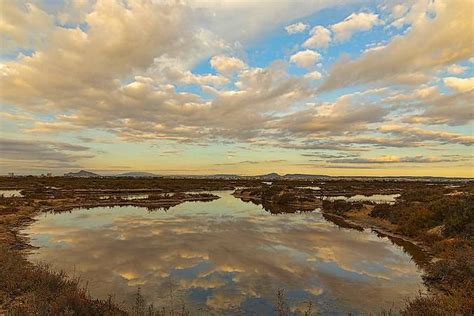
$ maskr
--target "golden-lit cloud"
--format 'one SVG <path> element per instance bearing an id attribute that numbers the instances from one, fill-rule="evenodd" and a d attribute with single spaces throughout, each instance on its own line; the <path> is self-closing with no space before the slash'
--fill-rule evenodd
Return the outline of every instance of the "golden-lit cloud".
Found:
<path id="1" fill-rule="evenodd" d="M 286 26 L 285 29 L 286 30 L 288 34 L 294 34 L 303 32 L 308 29 L 309 26 L 308 25 L 301 22 L 297 22 L 299 23 L 296 23 Z"/>
<path id="2" fill-rule="evenodd" d="M 2 1 L 0 79 L 1 128 L 4 138 L 38 145 L 88 140 L 92 153 L 72 157 L 64 151 L 68 164 L 50 161 L 44 164 L 45 168 L 92 167 L 105 170 L 108 159 L 131 159 L 127 162 L 113 161 L 112 165 L 151 165 L 152 157 L 162 157 L 157 166 L 169 163 L 166 170 L 206 170 L 231 167 L 226 159 L 238 161 L 272 161 L 271 153 L 276 152 L 283 156 L 280 163 L 270 165 L 284 173 L 292 165 L 309 163 L 300 159 L 302 153 L 309 151 L 370 153 L 373 158 L 392 154 L 385 149 L 408 148 L 416 153 L 396 153 L 401 157 L 435 157 L 437 151 L 449 148 L 462 156 L 472 143 L 469 133 L 472 116 L 473 83 L 472 78 L 473 36 L 469 1 L 406 1 L 362 8 L 359 1 L 267 1 L 257 2 L 213 1 L 90 0 L 78 1 Z M 167 161 L 162 152 L 174 150 L 183 161 Z M 7 161 L 1 162 L 2 170 L 14 168 L 14 157 L 11 153 Z M 235 151 L 232 155 L 215 155 L 218 146 Z M 415 133 L 410 135 L 385 127 L 397 125 Z M 196 160 L 188 149 L 197 147 L 204 153 Z M 318 17 L 322 9 L 337 13 L 326 19 Z M 253 166 L 240 163 L 239 173 Z M 134 153 L 139 151 L 149 153 L 138 157 Z M 41 162 L 34 161 L 35 168 L 41 168 Z M 197 166 L 185 168 L 192 160 Z M 20 170 L 28 170 L 23 162 Z"/>
<path id="3" fill-rule="evenodd" d="M 468 0 L 456 0 L 452 1 L 434 1 L 434 8 L 435 16 L 433 17 L 423 12 L 422 17 L 416 20 L 406 35 L 397 35 L 383 48 L 365 53 L 361 57 L 354 60 L 344 60 L 334 65 L 327 79 L 320 88 L 320 91 L 330 90 L 342 87 L 375 82 L 383 80 L 390 80 L 398 76 L 420 71 L 431 71 L 437 67 L 451 64 L 461 60 L 468 59 L 474 55 L 474 48 L 471 44 L 474 40 L 474 33 L 472 29 L 472 17 L 470 13 L 472 9 L 472 3 Z"/>
<path id="4" fill-rule="evenodd" d="M 331 25 L 331 29 L 334 34 L 335 41 L 344 41 L 349 40 L 353 33 L 361 31 L 366 31 L 370 30 L 374 26 L 383 24 L 383 21 L 379 19 L 378 15 L 369 12 L 369 13 L 362 12 L 360 13 L 354 13 L 349 16 L 341 22 Z"/>
<path id="5" fill-rule="evenodd" d="M 444 80 L 443 81 L 446 86 L 457 91 L 462 92 L 466 92 L 472 90 L 474 90 L 474 77 L 468 78 L 447 77 L 442 79 Z"/>
<path id="6" fill-rule="evenodd" d="M 328 46 L 331 41 L 331 31 L 326 28 L 322 26 L 317 26 L 313 27 L 310 33 L 311 36 L 303 43 L 303 46 L 309 48 L 324 48 L 328 47 Z"/>
<path id="7" fill-rule="evenodd" d="M 211 66 L 221 73 L 223 74 L 227 74 L 228 75 L 242 70 L 246 68 L 247 68 L 247 66 L 244 62 L 239 59 L 234 57 L 230 57 L 222 55 L 218 55 L 213 57 L 212 57 L 210 61 Z"/>
<path id="8" fill-rule="evenodd" d="M 318 52 L 311 50 L 306 49 L 308 50 L 301 51 L 295 54 L 290 57 L 290 61 L 294 63 L 299 67 L 306 68 L 313 66 L 317 63 L 321 56 Z"/>

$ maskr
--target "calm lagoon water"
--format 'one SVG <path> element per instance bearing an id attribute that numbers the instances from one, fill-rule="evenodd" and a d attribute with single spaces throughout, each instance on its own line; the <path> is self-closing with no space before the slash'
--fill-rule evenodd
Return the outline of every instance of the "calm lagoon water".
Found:
<path id="1" fill-rule="evenodd" d="M 196 314 L 232 314 L 239 313 L 257 315 L 274 314 L 277 288 L 285 289 L 289 305 L 294 311 L 310 300 L 319 312 L 330 315 L 371 312 L 400 305 L 406 297 L 414 295 L 420 290 L 424 290 L 419 269 L 403 249 L 367 230 L 361 232 L 342 228 L 325 220 L 319 212 L 271 215 L 259 206 L 236 199 L 227 192 L 219 192 L 221 199 L 211 202 L 184 203 L 167 211 L 151 211 L 138 207 L 123 207 L 80 209 L 58 214 L 41 214 L 26 232 L 31 236 L 33 245 L 39 247 L 29 257 L 31 261 L 52 263 L 53 267 L 81 277 L 94 297 L 106 298 L 114 293 L 116 301 L 130 303 L 139 286 L 147 301 L 160 305 L 169 305 L 171 292 L 174 301 L 183 302 Z"/>
<path id="2" fill-rule="evenodd" d="M 360 194 L 349 197 L 343 196 L 330 196 L 325 198 L 332 201 L 339 200 L 343 200 L 351 202 L 363 202 L 384 203 L 391 204 L 395 203 L 397 198 L 400 197 L 400 194 L 385 194 L 363 195 L 358 195 Z"/>
<path id="3" fill-rule="evenodd" d="M 3 195 L 5 197 L 22 197 L 21 190 L 0 190 L 0 196 Z"/>

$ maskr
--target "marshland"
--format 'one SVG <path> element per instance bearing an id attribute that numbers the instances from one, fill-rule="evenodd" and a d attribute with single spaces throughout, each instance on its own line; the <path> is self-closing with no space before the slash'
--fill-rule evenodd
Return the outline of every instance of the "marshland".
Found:
<path id="1" fill-rule="evenodd" d="M 473 184 L 467 180 L 458 184 L 417 182 L 341 180 L 324 181 L 283 181 L 195 179 L 137 178 L 122 179 L 116 178 L 17 177 L 0 179 L 1 198 L 0 223 L 1 260 L 0 284 L 1 310 L 14 314 L 192 315 L 225 314 L 293 315 L 344 314 L 397 314 L 412 315 L 428 310 L 430 315 L 469 314 L 474 309 L 473 294 Z"/>

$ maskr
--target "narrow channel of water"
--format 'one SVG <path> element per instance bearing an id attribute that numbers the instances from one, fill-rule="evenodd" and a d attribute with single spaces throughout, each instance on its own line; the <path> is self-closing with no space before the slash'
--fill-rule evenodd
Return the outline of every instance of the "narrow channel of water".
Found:
<path id="1" fill-rule="evenodd" d="M 0 190 L 0 196 L 9 197 L 22 197 L 21 190 Z"/>
<path id="2" fill-rule="evenodd" d="M 324 197 L 327 199 L 332 201 L 339 200 L 344 200 L 350 202 L 364 202 L 383 203 L 391 204 L 395 203 L 397 198 L 400 197 L 400 194 L 382 194 L 366 195 L 362 195 L 358 194 L 350 197 L 344 196 L 332 196 Z"/>
<path id="3" fill-rule="evenodd" d="M 50 263 L 56 268 L 81 277 L 94 297 L 107 298 L 109 294 L 115 295 L 116 301 L 131 304 L 138 287 L 148 301 L 160 306 L 170 304 L 170 292 L 176 305 L 183 303 L 196 314 L 211 311 L 218 314 L 233 314 L 237 313 L 267 315 L 274 314 L 277 288 L 284 288 L 292 310 L 302 309 L 308 301 L 313 302 L 315 309 L 324 314 L 377 312 L 399 306 L 406 297 L 412 296 L 423 289 L 420 270 L 408 254 L 400 247 L 368 230 L 360 231 L 342 228 L 324 219 L 320 212 L 271 215 L 259 206 L 236 199 L 227 192 L 219 192 L 221 199 L 210 202 L 185 203 L 166 211 L 152 211 L 138 207 L 123 207 L 80 209 L 58 214 L 42 214 L 26 231 L 31 237 L 33 245 L 39 247 L 28 258 L 33 261 Z"/>

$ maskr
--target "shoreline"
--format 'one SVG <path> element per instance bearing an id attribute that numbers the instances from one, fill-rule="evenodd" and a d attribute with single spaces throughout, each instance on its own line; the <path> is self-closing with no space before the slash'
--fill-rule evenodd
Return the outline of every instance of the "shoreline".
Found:
<path id="1" fill-rule="evenodd" d="M 423 242 L 396 232 L 391 229 L 381 225 L 379 226 L 364 221 L 359 219 L 348 218 L 346 217 L 328 212 L 321 209 L 321 214 L 325 217 L 329 217 L 327 220 L 332 222 L 336 225 L 344 228 L 360 230 L 368 229 L 377 234 L 390 239 L 394 244 L 393 239 L 397 239 L 404 242 L 408 243 L 416 247 L 425 254 L 428 260 L 425 262 L 425 266 L 430 264 L 437 259 L 433 250 L 431 246 Z M 405 248 L 403 245 L 398 244 L 400 247 Z M 342 224 L 336 222 L 341 220 Z"/>
<path id="2" fill-rule="evenodd" d="M 104 300 L 91 297 L 79 278 L 51 269 L 48 265 L 38 264 L 28 261 L 27 256 L 30 251 L 37 248 L 31 245 L 30 241 L 31 237 L 22 232 L 30 225 L 36 221 L 36 217 L 43 213 L 54 212 L 67 212 L 77 208 L 111 207 L 116 206 L 132 206 L 165 209 L 173 207 L 186 202 L 207 202 L 221 198 L 216 195 L 205 193 L 194 193 L 192 194 L 179 194 L 173 198 L 169 196 L 160 200 L 113 200 L 106 201 L 92 200 L 84 200 L 80 202 L 68 200 L 70 204 L 64 205 L 65 200 L 46 199 L 50 204 L 53 200 L 57 205 L 49 206 L 41 205 L 45 200 L 32 199 L 27 197 L 2 198 L 24 204 L 12 206 L 8 209 L 0 208 L 0 265 L 4 271 L 0 271 L 0 280 L 7 282 L 8 286 L 0 287 L 0 314 L 12 311 L 16 314 L 30 313 L 32 308 L 34 314 L 39 311 L 35 304 L 48 305 L 50 301 L 59 300 L 59 306 L 57 311 L 48 309 L 46 313 L 61 314 L 71 306 L 79 309 L 83 314 L 98 315 L 127 315 L 128 311 L 121 304 L 117 305 L 111 298 Z M 31 299 L 40 301 L 31 303 Z M 50 297 L 45 300 L 45 295 Z M 39 314 L 45 314 L 41 310 Z"/>
<path id="3" fill-rule="evenodd" d="M 35 217 L 43 213 L 52 212 L 69 212 L 77 208 L 88 209 L 98 207 L 112 207 L 117 206 L 121 207 L 130 206 L 143 207 L 151 210 L 156 209 L 162 209 L 166 210 L 177 205 L 188 202 L 209 202 L 220 198 L 219 196 L 206 194 L 205 196 L 199 193 L 195 194 L 188 194 L 174 198 L 166 198 L 155 200 L 138 199 L 134 200 L 85 200 L 81 202 L 76 201 L 66 205 L 64 200 L 48 200 L 58 203 L 58 205 L 48 206 L 41 205 L 41 200 L 33 200 L 27 202 L 34 204 L 22 207 L 13 212 L 7 213 L 0 213 L 0 244 L 14 250 L 23 250 L 32 248 L 28 241 L 28 237 L 21 233 L 26 227 L 35 221 Z M 29 199 L 26 197 L 16 197 L 19 199 Z"/>
<path id="4" fill-rule="evenodd" d="M 350 218 L 335 214 L 322 210 L 321 209 L 322 214 L 339 219 L 352 226 L 356 226 L 365 229 L 370 229 L 375 232 L 384 235 L 400 239 L 411 243 L 429 252 L 429 246 L 422 242 L 411 237 L 403 235 L 394 231 L 394 230 L 383 225 L 377 225 L 358 219 Z M 430 253 L 432 255 L 431 250 Z"/>

